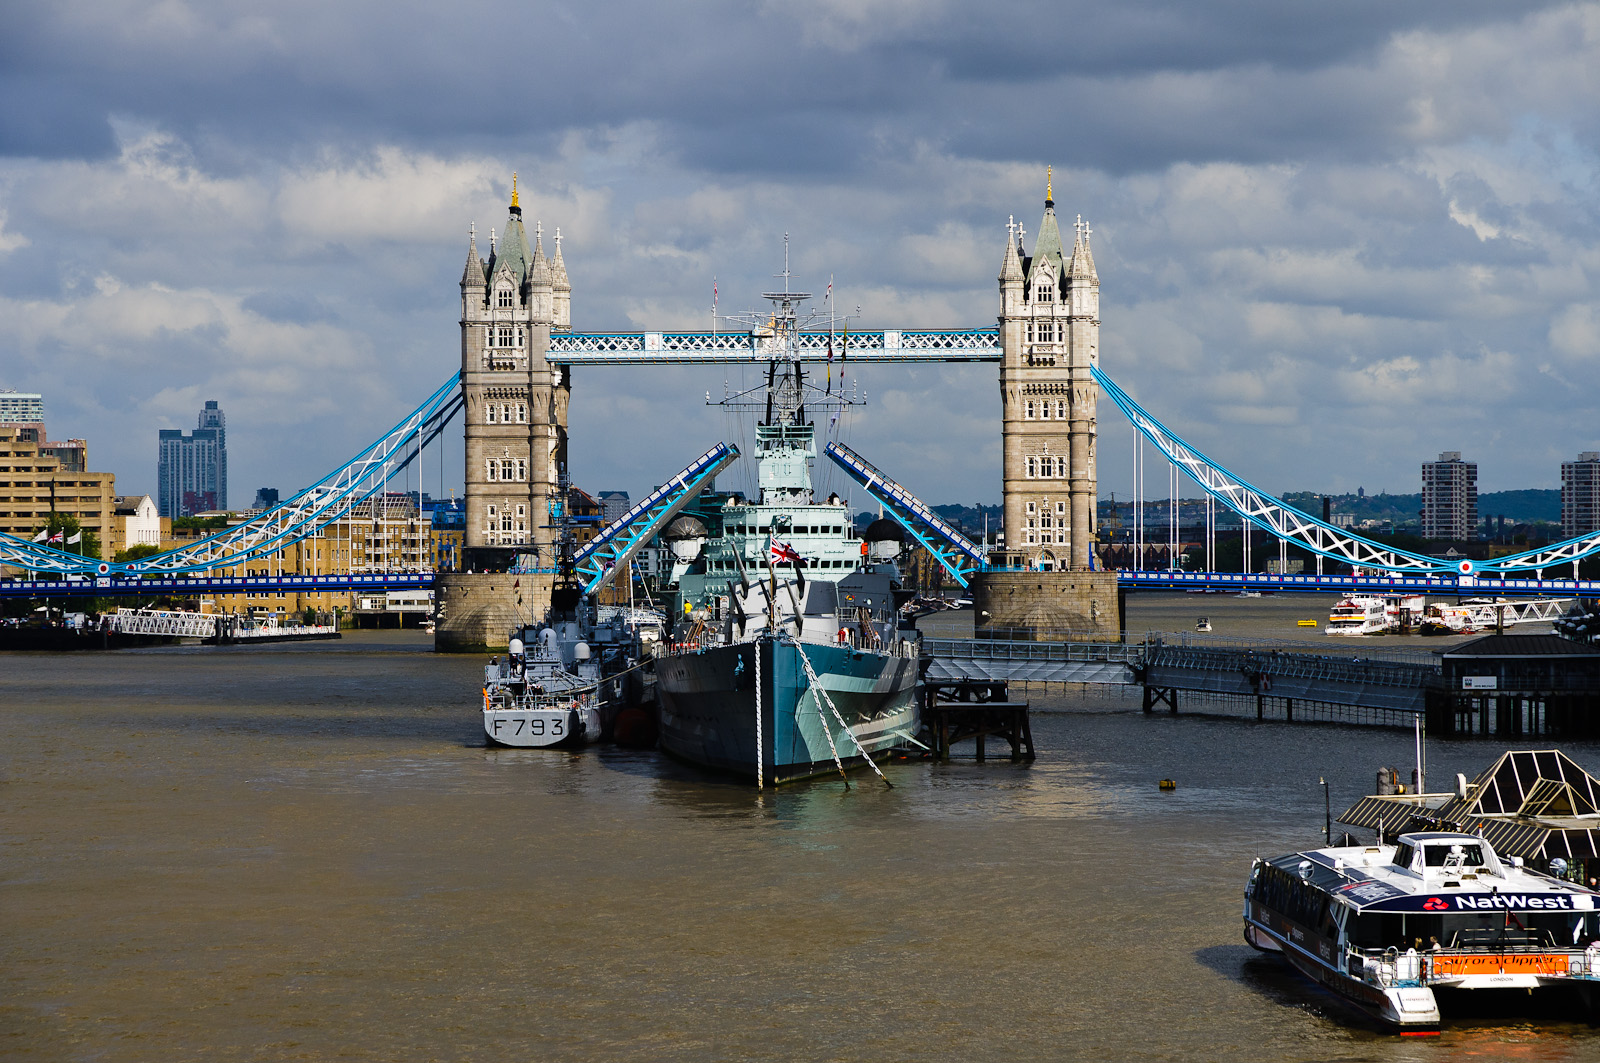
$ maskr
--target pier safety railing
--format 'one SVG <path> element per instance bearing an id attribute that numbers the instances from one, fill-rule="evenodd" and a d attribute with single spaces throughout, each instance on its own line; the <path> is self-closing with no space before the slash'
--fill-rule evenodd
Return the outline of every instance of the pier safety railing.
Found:
<path id="1" fill-rule="evenodd" d="M 1369 687 L 1422 688 L 1436 682 L 1440 674 L 1440 667 L 1359 659 L 1280 652 L 1160 644 L 1146 647 L 1145 663 L 1152 669 L 1169 669 L 1193 672 L 1215 672 L 1238 673 L 1263 677 L 1267 681 L 1262 693 L 1271 693 L 1273 681 L 1288 679 Z"/>
<path id="2" fill-rule="evenodd" d="M 924 656 L 994 661 L 1123 663 L 1143 665 L 1147 648 L 1141 644 L 1078 641 L 1062 642 L 986 639 L 953 639 L 923 638 L 922 651 Z"/>

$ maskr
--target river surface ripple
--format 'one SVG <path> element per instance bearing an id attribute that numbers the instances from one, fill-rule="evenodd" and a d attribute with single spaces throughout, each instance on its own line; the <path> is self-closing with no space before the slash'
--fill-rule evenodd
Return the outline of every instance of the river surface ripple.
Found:
<path id="1" fill-rule="evenodd" d="M 480 658 L 433 655 L 419 636 L 367 632 L 337 642 L 244 649 L 174 648 L 81 655 L 10 654 L 0 661 L 0 949 L 0 1053 L 17 1060 L 1377 1060 L 1600 1059 L 1600 1036 L 1584 1022 L 1458 1021 L 1437 1041 L 1405 1041 L 1352 1026 L 1329 999 L 1240 940 L 1241 889 L 1252 859 L 1320 841 L 1326 775 L 1335 812 L 1366 792 L 1378 765 L 1409 765 L 1408 732 L 1140 713 L 1136 699 L 1033 693 L 1038 761 L 891 765 L 892 791 L 865 775 L 757 794 L 644 754 L 599 747 L 573 753 L 486 749 L 476 711 Z M 1431 773 L 1476 772 L 1502 748 L 1482 742 L 1433 742 Z M 1567 745 L 1582 764 L 1600 767 L 1600 748 Z"/>

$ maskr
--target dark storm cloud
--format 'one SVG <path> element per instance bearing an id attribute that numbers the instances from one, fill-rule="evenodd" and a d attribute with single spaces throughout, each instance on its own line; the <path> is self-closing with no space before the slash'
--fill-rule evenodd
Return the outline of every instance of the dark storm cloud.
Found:
<path id="1" fill-rule="evenodd" d="M 851 171 L 888 139 L 930 139 L 982 158 L 1008 147 L 1013 156 L 1052 127 L 1071 137 L 1086 163 L 1120 172 L 1194 158 L 1264 158 L 1313 146 L 1330 151 L 1366 137 L 1385 122 L 1376 87 L 1345 83 L 1332 94 L 1311 83 L 1288 91 L 1273 75 L 1356 61 L 1413 26 L 1445 31 L 1506 16 L 1502 5 L 1486 3 L 1367 3 L 1316 5 L 1241 1 L 1229 3 L 1061 3 L 893 5 L 852 18 L 843 5 L 611 4 L 595 9 L 499 4 L 426 5 L 407 10 L 388 3 L 323 5 L 117 4 L 11 5 L 3 36 L 8 93 L 0 149 L 11 155 L 100 157 L 113 146 L 106 120 L 115 115 L 159 123 L 202 145 L 208 136 L 255 142 L 267 153 L 307 141 L 386 139 L 434 143 L 516 135 L 544 149 L 564 130 L 649 120 L 672 130 L 664 149 L 711 171 Z M 1239 74 L 1220 86 L 1175 92 L 1158 77 L 1232 70 Z"/>

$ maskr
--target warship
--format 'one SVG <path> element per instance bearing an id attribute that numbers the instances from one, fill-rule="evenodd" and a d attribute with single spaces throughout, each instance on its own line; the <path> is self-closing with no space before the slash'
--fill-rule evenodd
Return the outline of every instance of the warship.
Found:
<path id="1" fill-rule="evenodd" d="M 668 581 L 675 586 L 674 628 L 655 661 L 660 747 L 668 754 L 701 767 L 751 778 L 761 787 L 866 765 L 913 741 L 920 722 L 916 699 L 920 635 L 900 625 L 900 607 L 915 595 L 903 587 L 897 563 L 905 535 L 892 521 L 879 519 L 858 535 L 845 503 L 836 494 L 817 502 L 812 485 L 817 429 L 807 413 L 859 402 L 832 392 L 806 380 L 799 351 L 805 293 L 788 291 L 767 295 L 773 309 L 753 319 L 752 338 L 767 355 L 765 385 L 723 401 L 765 411 L 753 430 L 758 496 L 754 503 L 734 494 L 675 520 L 663 536 L 674 564 Z"/>

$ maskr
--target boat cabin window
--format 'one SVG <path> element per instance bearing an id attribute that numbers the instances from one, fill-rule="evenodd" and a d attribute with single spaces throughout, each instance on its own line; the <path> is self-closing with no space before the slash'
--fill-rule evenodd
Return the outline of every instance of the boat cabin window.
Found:
<path id="1" fill-rule="evenodd" d="M 1425 845 L 1425 861 L 1427 867 L 1459 866 L 1466 867 L 1482 867 L 1485 861 L 1481 845 L 1469 843 L 1438 844 Z M 1451 860 L 1453 852 L 1459 848 L 1461 860 L 1457 861 Z"/>
<path id="2" fill-rule="evenodd" d="M 1408 844 L 1401 843 L 1396 846 L 1392 860 L 1394 866 L 1410 869 L 1415 854 L 1413 847 Z"/>

